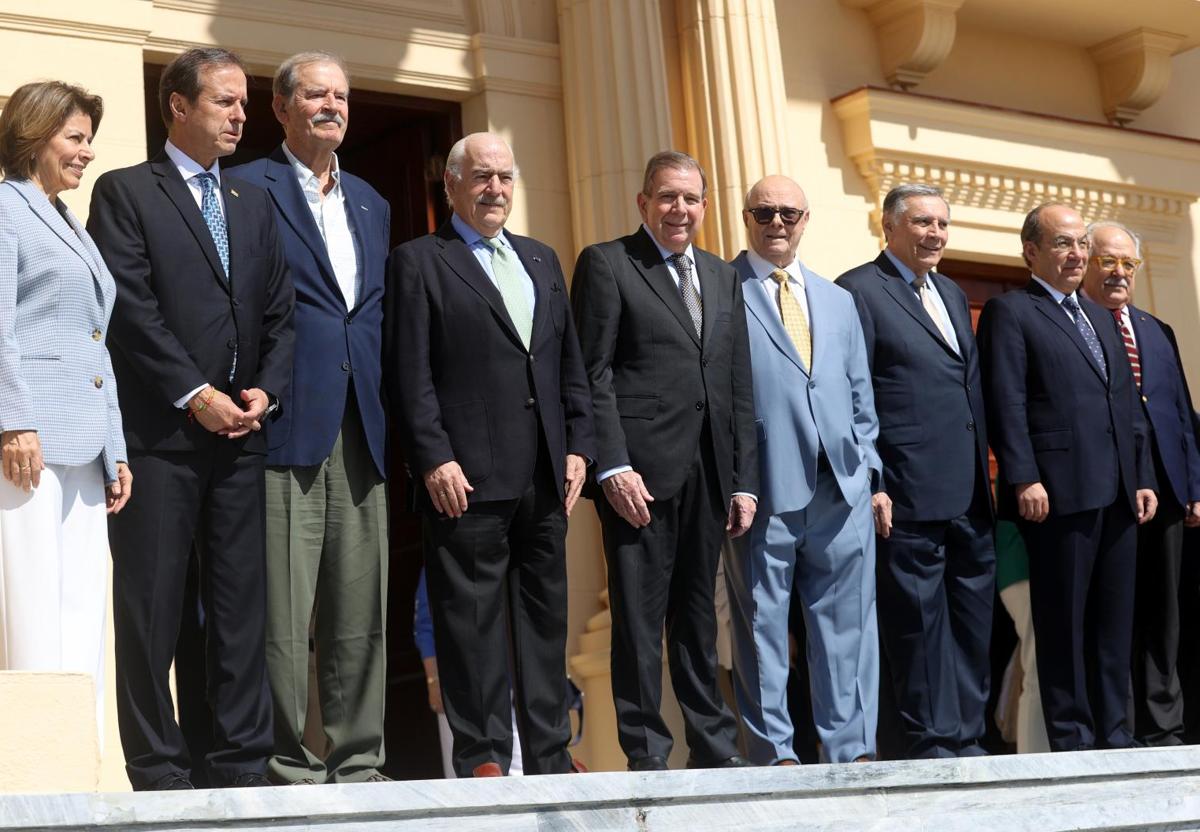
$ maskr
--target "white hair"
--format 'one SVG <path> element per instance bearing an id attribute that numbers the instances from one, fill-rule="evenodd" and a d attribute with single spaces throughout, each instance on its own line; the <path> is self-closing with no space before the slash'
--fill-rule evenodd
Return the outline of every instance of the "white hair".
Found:
<path id="1" fill-rule="evenodd" d="M 1089 242 L 1090 249 L 1094 251 L 1095 243 L 1094 237 L 1096 231 L 1107 228 L 1121 231 L 1128 235 L 1133 242 L 1135 247 L 1135 255 L 1141 259 L 1141 237 L 1131 229 L 1125 225 L 1119 222 L 1111 220 L 1103 220 L 1090 223 L 1086 228 L 1086 236 Z"/>

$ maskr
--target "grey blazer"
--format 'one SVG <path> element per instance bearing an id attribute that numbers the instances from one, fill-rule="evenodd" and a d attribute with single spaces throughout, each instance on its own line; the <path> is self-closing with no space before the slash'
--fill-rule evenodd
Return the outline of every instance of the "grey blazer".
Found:
<path id="1" fill-rule="evenodd" d="M 57 209 L 36 186 L 24 179 L 0 182 L 0 430 L 36 430 L 46 464 L 85 465 L 101 455 L 108 483 L 116 479 L 116 462 L 127 460 L 115 381 L 106 344 L 108 323 L 115 298 L 115 283 L 87 231 L 61 203 Z"/>

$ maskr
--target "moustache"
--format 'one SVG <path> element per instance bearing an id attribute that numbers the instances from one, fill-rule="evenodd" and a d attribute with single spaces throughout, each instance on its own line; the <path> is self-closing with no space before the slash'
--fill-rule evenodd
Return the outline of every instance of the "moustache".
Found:
<path id="1" fill-rule="evenodd" d="M 1127 289 L 1129 285 L 1128 280 L 1124 278 L 1111 277 L 1104 280 L 1103 285 L 1107 287 L 1118 287 Z"/>
<path id="2" fill-rule="evenodd" d="M 501 195 L 492 196 L 482 195 L 475 201 L 479 204 L 492 206 L 505 207 L 507 204 L 507 199 Z"/>
<path id="3" fill-rule="evenodd" d="M 325 123 L 334 123 L 340 127 L 344 126 L 344 119 L 339 113 L 328 113 L 322 112 L 315 115 L 311 120 L 312 126 L 318 126 Z"/>

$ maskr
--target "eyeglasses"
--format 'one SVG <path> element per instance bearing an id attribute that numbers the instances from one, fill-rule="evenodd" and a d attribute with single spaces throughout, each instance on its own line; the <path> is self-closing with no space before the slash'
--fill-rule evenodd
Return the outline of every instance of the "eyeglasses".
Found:
<path id="1" fill-rule="evenodd" d="M 750 213 L 756 222 L 761 225 L 766 225 L 772 222 L 777 213 L 784 224 L 789 226 L 797 224 L 806 214 L 806 210 L 788 207 L 760 206 L 758 207 L 745 209 L 746 212 Z"/>
<path id="2" fill-rule="evenodd" d="M 1087 237 L 1074 238 L 1066 235 L 1061 235 L 1053 238 L 1050 242 L 1050 248 L 1057 252 L 1069 252 L 1072 248 L 1076 248 L 1085 253 L 1089 250 L 1090 243 Z"/>
<path id="3" fill-rule="evenodd" d="M 1136 258 L 1120 258 L 1113 256 L 1094 256 L 1089 259 L 1104 271 L 1113 271 L 1119 264 L 1127 274 L 1134 274 L 1139 268 L 1143 261 Z"/>

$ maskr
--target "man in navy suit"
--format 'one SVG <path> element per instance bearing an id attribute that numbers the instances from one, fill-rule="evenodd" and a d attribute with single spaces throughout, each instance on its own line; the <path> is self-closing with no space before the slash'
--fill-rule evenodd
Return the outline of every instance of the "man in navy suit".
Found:
<path id="1" fill-rule="evenodd" d="M 360 782 L 386 780 L 379 770 L 384 760 L 384 729 L 387 524 L 384 478 L 385 423 L 381 392 L 381 353 L 384 276 L 390 229 L 388 204 L 366 182 L 340 169 L 335 151 L 343 141 L 349 116 L 349 81 L 340 57 L 308 51 L 286 59 L 275 74 L 273 108 L 286 139 L 270 156 L 233 169 L 231 173 L 268 191 L 296 293 L 296 347 L 291 386 L 281 401 L 281 417 L 269 427 L 266 485 L 268 615 L 266 653 L 274 707 L 275 745 L 267 774 L 276 783 Z M 330 749 L 308 749 L 303 742 L 308 703 L 309 631 L 315 603 L 317 674 L 321 719 Z"/>
<path id="2" fill-rule="evenodd" d="M 975 342 L 966 296 L 951 280 L 934 272 L 948 240 L 949 208 L 938 188 L 916 184 L 895 187 L 884 199 L 882 221 L 888 247 L 875 259 L 841 276 L 836 282 L 854 295 L 863 327 L 879 423 L 878 451 L 883 463 L 883 479 L 875 494 L 879 631 L 903 734 L 903 757 L 922 758 L 981 755 L 989 686 L 989 647 L 994 593 L 995 561 L 984 410 Z"/>
<path id="3" fill-rule="evenodd" d="M 744 215 L 750 247 L 732 261 L 742 280 L 750 347 L 760 468 L 759 506 L 750 532 L 737 540 L 726 561 L 734 626 L 735 676 L 739 710 L 746 727 L 749 756 L 754 763 L 782 765 L 798 763 L 787 705 L 789 608 L 794 586 L 803 607 L 814 720 L 825 761 L 844 762 L 874 758 L 879 682 L 872 500 L 881 476 L 881 463 L 874 446 L 878 428 L 864 338 L 852 296 L 803 266 L 795 254 L 809 217 L 807 198 L 799 185 L 785 176 L 769 176 L 755 184 L 746 195 Z"/>
<path id="4" fill-rule="evenodd" d="M 1157 511 L 1153 519 L 1138 528 L 1137 563 L 1132 674 L 1134 691 L 1134 736 L 1139 742 L 1153 746 L 1182 744 L 1183 700 L 1177 665 L 1180 619 L 1179 598 L 1184 526 L 1200 526 L 1200 458 L 1192 425 L 1191 399 L 1174 333 L 1168 325 L 1132 304 L 1135 276 L 1141 263 L 1141 241 L 1133 231 L 1113 221 L 1089 225 L 1090 256 L 1082 290 L 1089 299 L 1109 310 L 1120 331 L 1150 428 L 1152 457 L 1159 489 Z"/>
<path id="5" fill-rule="evenodd" d="M 1037 643 L 1038 672 L 1049 743 L 1053 751 L 1129 747 L 1133 742 L 1126 723 L 1135 578 L 1136 526 L 1154 517 L 1156 500 L 1147 425 L 1123 342 L 1110 312 L 1077 293 L 1085 271 L 1089 245 L 1082 218 L 1068 206 L 1049 202 L 1029 212 L 1021 232 L 1023 255 L 1033 276 L 1025 288 L 990 299 L 979 321 L 979 341 L 992 443 L 1000 469 L 997 490 L 1001 519 L 1016 520 L 1029 552 L 1031 607 Z"/>
<path id="6" fill-rule="evenodd" d="M 418 484 L 418 504 L 424 515 L 427 588 L 436 641 L 444 710 L 454 737 L 453 764 L 459 777 L 501 776 L 508 770 L 512 747 L 510 710 L 514 695 L 525 774 L 550 774 L 580 770 L 566 749 L 571 737 L 565 674 L 567 607 L 565 548 L 567 518 L 580 495 L 588 460 L 596 458 L 588 383 L 558 259 L 549 245 L 506 231 L 517 171 L 511 148 L 497 135 L 477 132 L 455 143 L 447 157 L 444 184 L 454 215 L 438 231 L 396 247 L 388 261 L 385 344 L 388 405 L 394 408 L 408 465 Z"/>

